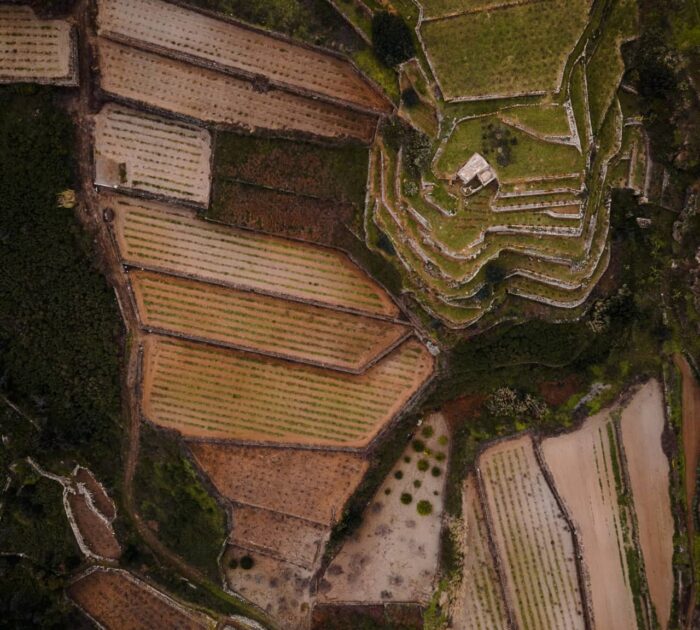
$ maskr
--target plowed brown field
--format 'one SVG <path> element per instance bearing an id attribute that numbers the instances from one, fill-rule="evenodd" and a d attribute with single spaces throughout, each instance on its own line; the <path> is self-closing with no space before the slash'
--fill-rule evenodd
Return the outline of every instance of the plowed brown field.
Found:
<path id="1" fill-rule="evenodd" d="M 340 519 L 343 507 L 358 485 L 367 469 L 368 463 L 358 455 L 340 452 L 278 448 L 199 442 L 188 442 L 189 446 L 198 464 L 212 482 L 220 494 L 236 503 L 247 504 L 294 516 L 326 525 L 333 523 Z"/>
<path id="2" fill-rule="evenodd" d="M 337 138 L 350 138 L 369 143 L 374 135 L 377 119 L 375 115 L 352 111 L 338 105 L 318 101 L 277 89 L 258 90 L 252 82 L 123 45 L 104 38 L 99 38 L 100 86 L 106 93 L 138 103 L 205 121 L 238 127 L 251 131 L 258 129 L 281 131 L 296 131 L 319 136 Z"/>
<path id="3" fill-rule="evenodd" d="M 169 628 L 181 630 L 211 629 L 215 625 L 214 620 L 200 613 L 186 609 L 167 596 L 149 586 L 126 571 L 110 569 L 96 568 L 73 583 L 68 590 L 70 598 L 75 602 L 103 627 L 124 630 L 152 630 L 156 628 Z"/>
<path id="4" fill-rule="evenodd" d="M 433 360 L 423 345 L 411 338 L 360 376 L 300 365 L 233 350 L 216 349 L 188 342 L 150 335 L 145 339 L 143 401 L 144 415 L 155 424 L 178 430 L 185 436 L 222 438 L 294 444 L 337 445 L 362 448 L 397 414 L 432 374 Z"/>
<path id="5" fill-rule="evenodd" d="M 99 0 L 99 33 L 107 37 L 126 38 L 162 49 L 212 62 L 253 75 L 261 75 L 278 85 L 301 89 L 364 107 L 384 111 L 391 110 L 390 104 L 362 78 L 349 62 L 330 54 L 286 41 L 255 29 L 216 19 L 158 0 Z"/>
<path id="6" fill-rule="evenodd" d="M 96 555 L 108 559 L 118 559 L 121 554 L 121 549 L 111 528 L 88 504 L 86 497 L 82 494 L 69 492 L 67 498 L 71 513 L 83 539 L 89 550 Z"/>

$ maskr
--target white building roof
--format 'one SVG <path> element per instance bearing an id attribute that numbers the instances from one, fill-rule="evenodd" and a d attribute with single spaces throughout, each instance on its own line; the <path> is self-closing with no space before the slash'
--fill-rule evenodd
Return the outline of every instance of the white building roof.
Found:
<path id="1" fill-rule="evenodd" d="M 470 182 L 477 177 L 481 185 L 484 186 L 496 179 L 496 174 L 485 158 L 480 153 L 474 153 L 470 158 L 459 170 L 457 174 L 460 180 L 466 185 Z"/>

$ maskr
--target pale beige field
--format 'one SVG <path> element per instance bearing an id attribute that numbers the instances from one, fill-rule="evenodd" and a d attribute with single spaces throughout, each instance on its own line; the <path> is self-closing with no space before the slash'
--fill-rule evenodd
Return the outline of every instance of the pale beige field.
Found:
<path id="1" fill-rule="evenodd" d="M 434 414 L 425 420 L 425 425 L 433 427 L 434 433 L 430 439 L 416 434 L 433 454 L 417 453 L 411 443 L 375 495 L 364 513 L 362 525 L 344 544 L 327 569 L 319 587 L 318 602 L 354 602 L 409 601 L 425 603 L 429 601 L 434 589 L 438 563 L 444 483 L 447 460 L 438 461 L 435 456 L 438 452 L 447 454 L 450 444 L 440 445 L 439 438 L 448 434 L 442 414 Z M 421 472 L 417 467 L 418 459 L 424 459 L 440 469 L 440 476 L 433 476 L 430 470 Z M 417 503 L 422 500 L 429 501 L 433 512 L 427 516 L 417 513 Z M 400 499 L 403 493 L 411 494 L 411 503 L 403 504 Z M 414 486 L 414 481 L 420 481 L 419 489 Z M 400 471 L 401 480 L 394 475 Z M 404 457 L 410 458 L 409 462 L 404 462 Z"/>
<path id="2" fill-rule="evenodd" d="M 478 461 L 485 489 L 486 507 L 490 516 L 493 536 L 506 578 L 506 596 L 510 598 L 518 624 L 522 627 L 568 629 L 581 629 L 585 627 L 581 595 L 579 591 L 572 534 L 538 465 L 530 435 L 525 435 L 500 442 L 484 451 Z"/>
<path id="3" fill-rule="evenodd" d="M 354 375 L 270 358 L 250 353 L 217 348 L 149 334 L 144 341 L 143 390 L 142 404 L 145 417 L 158 425 L 177 430 L 186 437 L 222 438 L 288 444 L 332 445 L 364 448 L 404 406 L 429 378 L 433 369 L 433 358 L 421 343 L 412 337 L 361 375 Z"/>
<path id="4" fill-rule="evenodd" d="M 324 545 L 330 532 L 330 528 L 287 515 L 249 506 L 235 506 L 233 512 L 233 527 L 229 540 L 233 544 L 274 557 L 311 570 L 322 554 Z"/>
<path id="5" fill-rule="evenodd" d="M 0 5 L 0 83 L 29 82 L 54 83 L 64 85 L 74 85 L 77 81 L 74 68 L 70 65 L 73 48 L 70 24 L 64 20 L 42 20 L 37 17 L 30 7 L 21 5 Z"/>
<path id="6" fill-rule="evenodd" d="M 206 16 L 160 0 L 99 0 L 98 24 L 100 35 L 117 39 L 127 38 L 168 51 L 190 56 L 255 75 L 262 75 L 279 85 L 310 91 L 326 97 L 381 111 L 390 111 L 391 106 L 347 61 L 330 54 L 269 36 L 263 32 Z"/>
<path id="7" fill-rule="evenodd" d="M 504 630 L 508 627 L 506 610 L 493 556 L 488 544 L 487 524 L 478 494 L 476 481 L 472 473 L 465 482 L 462 499 L 463 503 L 462 549 L 464 554 L 464 562 L 461 582 L 451 612 L 451 627 L 455 630 Z"/>
<path id="8" fill-rule="evenodd" d="M 330 525 L 340 519 L 343 507 L 360 482 L 368 466 L 367 461 L 358 455 L 344 452 L 279 448 L 200 442 L 187 442 L 197 462 L 221 495 L 237 504 L 247 504 L 294 516 L 324 525 Z"/>
<path id="9" fill-rule="evenodd" d="M 339 105 L 315 100 L 278 89 L 260 90 L 250 81 L 126 46 L 104 38 L 99 38 L 100 88 L 106 93 L 138 103 L 208 122 L 233 126 L 250 131 L 260 130 L 295 131 L 323 137 L 353 139 L 368 143 L 372 140 L 377 122 L 375 115 L 350 110 Z"/>
<path id="10" fill-rule="evenodd" d="M 674 524 L 671 511 L 669 491 L 669 463 L 662 449 L 661 438 L 665 423 L 664 401 L 660 384 L 655 380 L 650 380 L 637 392 L 622 413 L 621 432 L 637 518 L 640 544 L 644 560 L 650 595 L 662 628 L 668 627 L 673 595 L 673 546 Z"/>
<path id="11" fill-rule="evenodd" d="M 95 117 L 94 146 L 96 175 L 95 183 L 102 186 L 140 190 L 206 206 L 209 201 L 211 149 L 211 138 L 209 132 L 201 128 L 138 111 L 120 105 L 106 104 Z"/>
<path id="12" fill-rule="evenodd" d="M 68 595 L 75 602 L 103 627 L 124 630 L 153 630 L 157 628 L 169 628 L 183 630 L 213 630 L 215 621 L 202 613 L 186 609 L 167 596 L 151 587 L 124 570 L 98 568 L 76 580 L 68 589 Z"/>
<path id="13" fill-rule="evenodd" d="M 335 369 L 360 372 L 372 361 L 383 355 L 411 333 L 410 328 L 401 324 L 259 294 L 166 275 L 134 270 L 129 275 L 142 325 L 160 332 L 179 334 L 215 343 Z"/>
<path id="14" fill-rule="evenodd" d="M 400 313 L 397 306 L 383 289 L 341 252 L 315 245 L 233 228 L 201 220 L 192 212 L 176 210 L 163 204 L 113 195 L 106 195 L 101 197 L 101 207 L 115 210 L 114 232 L 121 259 L 129 265 L 188 276 L 245 290 L 368 314 L 395 317 Z"/>
<path id="15" fill-rule="evenodd" d="M 613 430 L 611 413 L 620 409 L 615 407 L 588 418 L 579 430 L 542 441 L 542 452 L 546 463 L 552 474 L 556 486 L 577 528 L 588 574 L 593 615 L 598 628 L 633 628 L 637 626 L 632 593 L 628 581 L 628 573 L 618 497 L 611 455 L 609 432 Z"/>

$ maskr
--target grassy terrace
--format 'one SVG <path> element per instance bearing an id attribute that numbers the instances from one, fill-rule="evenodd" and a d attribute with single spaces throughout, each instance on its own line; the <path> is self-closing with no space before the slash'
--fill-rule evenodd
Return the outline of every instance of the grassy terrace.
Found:
<path id="1" fill-rule="evenodd" d="M 425 22 L 421 26 L 421 33 L 446 99 L 463 98 L 471 99 L 492 96 L 516 96 L 521 94 L 558 91 L 560 78 L 568 56 L 585 28 L 589 4 L 584 0 L 550 0 L 545 3 L 521 4 L 491 12 L 481 12 Z"/>

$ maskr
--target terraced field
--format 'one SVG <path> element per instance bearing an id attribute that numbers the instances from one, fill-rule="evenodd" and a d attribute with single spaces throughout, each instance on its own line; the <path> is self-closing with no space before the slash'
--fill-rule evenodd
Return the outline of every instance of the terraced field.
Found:
<path id="1" fill-rule="evenodd" d="M 343 254 L 337 251 L 304 243 L 272 237 L 205 222 L 186 212 L 178 212 L 160 204 L 113 196 L 104 196 L 101 207 L 113 209 L 115 238 L 123 261 L 129 265 L 165 271 L 239 288 L 311 303 L 380 316 L 397 317 L 399 310 L 382 288 L 370 279 Z"/>
<path id="2" fill-rule="evenodd" d="M 455 603 L 451 612 L 452 624 L 454 628 L 468 628 L 472 630 L 497 630 L 507 628 L 507 615 L 495 563 L 488 541 L 487 524 L 482 506 L 478 494 L 476 479 L 470 474 L 465 483 L 463 495 L 464 518 L 462 547 L 465 553 L 462 577 Z"/>
<path id="3" fill-rule="evenodd" d="M 367 364 L 390 350 L 410 333 L 409 327 L 379 319 L 371 318 L 262 295 L 149 272 L 133 271 L 129 275 L 142 324 L 149 329 L 180 335 L 317 365 L 357 372 L 363 371 Z"/>
<path id="4" fill-rule="evenodd" d="M 21 82 L 46 83 L 61 85 L 77 85 L 77 70 L 74 60 L 74 43 L 72 37 L 72 26 L 65 20 L 43 20 L 38 18 L 29 6 L 7 5 L 0 5 L 0 83 L 17 83 Z"/>
<path id="5" fill-rule="evenodd" d="M 433 359 L 419 341 L 410 339 L 361 375 L 349 375 L 285 362 L 247 353 L 209 348 L 197 344 L 149 335 L 145 340 L 143 402 L 144 416 L 158 425 L 175 429 L 190 437 L 213 437 L 282 443 L 305 443 L 364 447 L 395 416 L 428 379 L 433 367 Z"/>
<path id="6" fill-rule="evenodd" d="M 184 55 L 244 73 L 249 76 L 263 76 L 276 85 L 304 92 L 308 92 L 368 109 L 386 112 L 391 110 L 391 106 L 359 73 L 349 62 L 329 52 L 298 44 L 250 27 L 214 18 L 159 0 L 100 0 L 98 23 L 100 35 L 125 42 L 136 41 L 141 46 L 150 46 L 173 55 Z"/>
<path id="7" fill-rule="evenodd" d="M 588 419 L 578 431 L 542 441 L 542 451 L 546 464 L 578 530 L 588 574 L 593 616 L 599 628 L 635 628 L 637 624 L 633 599 L 629 581 L 624 529 L 627 525 L 618 502 L 618 482 L 615 477 L 619 456 L 611 414 L 614 410 L 606 410 Z"/>
<path id="8" fill-rule="evenodd" d="M 353 139 L 368 143 L 373 137 L 377 120 L 376 115 L 353 111 L 341 106 L 316 100 L 273 88 L 261 90 L 253 82 L 120 44 L 104 38 L 99 38 L 100 88 L 111 96 L 203 121 L 236 127 L 248 131 L 260 129 L 282 132 L 295 132 L 339 139 Z"/>
<path id="9" fill-rule="evenodd" d="M 514 3 L 508 7 L 490 11 L 482 11 L 422 22 L 421 31 L 427 54 L 446 99 L 479 99 L 558 91 L 566 60 L 586 27 L 589 4 L 588 0 L 545 0 L 532 3 Z"/>
<path id="10" fill-rule="evenodd" d="M 87 572 L 71 585 L 68 592 L 71 599 L 102 627 L 111 628 L 129 628 L 135 630 L 144 630 L 161 627 L 176 628 L 187 630 L 194 629 L 211 630 L 217 625 L 213 619 L 201 613 L 186 609 L 169 597 L 125 571 L 96 567 Z"/>
<path id="11" fill-rule="evenodd" d="M 368 467 L 368 462 L 356 454 L 341 452 L 277 448 L 191 441 L 188 445 L 198 464 L 222 496 L 237 504 L 250 505 L 324 525 L 330 525 L 339 519 L 344 505 L 363 477 Z"/>
<path id="12" fill-rule="evenodd" d="M 585 628 L 582 600 L 578 584 L 573 535 L 538 465 L 531 438 L 527 435 L 502 442 L 486 450 L 479 459 L 478 465 L 481 471 L 488 511 L 493 528 L 492 533 L 504 568 L 507 596 L 512 601 L 517 622 L 520 628 L 555 628 L 560 629 Z"/>
<path id="13" fill-rule="evenodd" d="M 207 206 L 209 199 L 211 148 L 210 134 L 203 129 L 113 104 L 107 104 L 95 118 L 95 184 L 113 188 L 126 188 L 174 198 Z"/>

